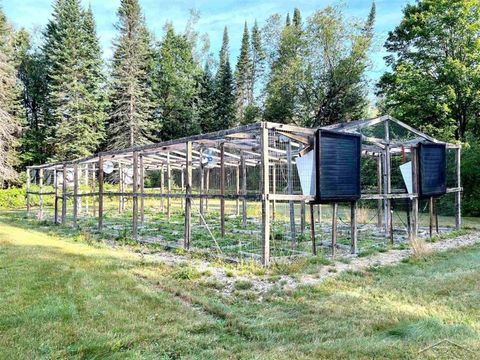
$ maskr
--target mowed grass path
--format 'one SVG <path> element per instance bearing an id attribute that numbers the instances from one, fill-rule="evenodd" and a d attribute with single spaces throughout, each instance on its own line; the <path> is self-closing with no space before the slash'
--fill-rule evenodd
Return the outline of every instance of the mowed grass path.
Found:
<path id="1" fill-rule="evenodd" d="M 439 254 L 420 260 L 413 260 L 394 267 L 373 268 L 365 272 L 345 273 L 314 287 L 307 286 L 288 293 L 279 289 L 261 295 L 253 293 L 244 285 L 239 287 L 233 296 L 223 297 L 218 290 L 221 285 L 212 281 L 208 273 L 202 274 L 186 265 L 172 268 L 162 264 L 145 262 L 139 255 L 120 248 L 115 249 L 56 236 L 45 231 L 12 224 L 4 214 L 0 221 L 0 359 L 106 359 L 142 358 L 149 359 L 238 359 L 405 358 L 480 358 L 480 246 Z M 462 346 L 444 344 L 436 348 L 419 351 L 443 339 L 448 339 Z"/>

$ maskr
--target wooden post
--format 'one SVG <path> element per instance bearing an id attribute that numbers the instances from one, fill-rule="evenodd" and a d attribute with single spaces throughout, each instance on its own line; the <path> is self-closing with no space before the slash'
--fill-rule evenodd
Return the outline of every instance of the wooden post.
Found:
<path id="1" fill-rule="evenodd" d="M 225 197 L 224 199 L 225 193 L 225 173 L 224 150 L 224 143 L 221 143 L 220 146 L 220 196 L 221 194 L 220 203 L 220 217 L 221 237 L 223 238 L 225 235 Z"/>
<path id="2" fill-rule="evenodd" d="M 411 227 L 410 242 L 415 242 L 418 234 L 418 205 L 419 201 L 418 196 L 419 191 L 418 178 L 418 153 L 416 147 L 411 147 L 412 175 L 412 189 L 414 196 L 411 201 L 412 209 L 411 216 L 411 220 L 412 224 Z"/>
<path id="3" fill-rule="evenodd" d="M 43 186 L 44 178 L 43 180 L 44 174 L 44 169 L 40 169 L 39 172 L 39 193 L 40 191 L 39 200 L 39 219 L 42 220 L 43 220 L 43 207 L 44 203 L 43 198 Z"/>
<path id="4" fill-rule="evenodd" d="M 134 240 L 138 240 L 138 187 L 139 181 L 138 177 L 139 173 L 139 168 L 138 164 L 139 160 L 138 151 L 133 151 L 133 183 L 132 188 L 133 195 L 132 202 L 132 230 L 132 236 Z"/>
<path id="5" fill-rule="evenodd" d="M 79 200 L 78 193 L 78 185 L 79 180 L 78 173 L 78 165 L 76 162 L 73 166 L 74 176 L 74 182 L 73 187 L 74 185 L 73 192 L 73 227 L 75 228 L 77 227 L 78 209 L 79 202 L 77 201 Z"/>
<path id="6" fill-rule="evenodd" d="M 315 231 L 315 225 L 314 208 L 314 204 L 312 203 L 310 203 L 310 228 L 312 247 L 312 254 L 315 255 L 317 254 L 316 248 Z"/>
<path id="7" fill-rule="evenodd" d="M 103 161 L 103 157 L 99 155 L 98 162 L 98 230 L 101 231 L 103 230 L 103 205 L 104 185 L 104 180 Z M 93 174 L 95 174 L 95 171 L 93 171 Z"/>
<path id="8" fill-rule="evenodd" d="M 263 182 L 262 187 L 262 263 L 264 266 L 268 266 L 270 261 L 270 216 L 269 193 L 269 151 L 268 153 L 269 135 L 268 128 L 266 127 L 266 123 L 262 123 L 261 132 L 261 155 L 262 177 Z"/>
<path id="9" fill-rule="evenodd" d="M 57 224 L 58 222 L 58 181 L 57 170 L 58 169 L 54 168 L 54 193 L 55 191 L 54 200 L 54 223 Z"/>
<path id="10" fill-rule="evenodd" d="M 92 181 L 91 185 L 92 191 L 94 194 L 96 190 L 96 180 L 97 182 L 96 176 L 96 172 L 95 165 L 96 164 L 92 163 Z M 97 196 L 93 195 L 93 206 L 92 204 L 93 210 L 93 214 L 94 218 L 96 216 L 97 208 L 95 203 L 96 201 L 96 197 Z M 103 169 L 103 159 L 102 161 L 102 171 Z"/>
<path id="11" fill-rule="evenodd" d="M 63 165 L 63 172 L 62 193 L 62 206 L 61 221 L 62 225 L 65 225 L 66 221 L 67 205 L 67 167 L 65 163 Z"/>
<path id="12" fill-rule="evenodd" d="M 210 176 L 210 168 L 208 168 L 206 169 L 205 188 L 205 192 L 207 195 L 209 194 Z M 205 198 L 205 211 L 208 212 L 209 201 L 208 196 Z"/>
<path id="13" fill-rule="evenodd" d="M 377 188 L 378 194 L 382 194 L 383 193 L 382 184 L 383 178 L 382 161 L 383 163 L 382 155 L 380 152 L 377 157 Z M 383 226 L 383 207 L 382 203 L 383 201 L 384 200 L 381 199 L 377 200 L 377 226 L 380 230 Z"/>
<path id="14" fill-rule="evenodd" d="M 164 174 L 164 167 L 162 164 L 161 169 L 160 179 L 161 183 L 161 195 L 162 193 L 161 202 L 161 210 L 163 214 L 165 211 L 164 203 L 164 199 L 163 195 L 165 194 L 165 190 L 164 181 L 165 181 Z"/>
<path id="15" fill-rule="evenodd" d="M 204 212 L 204 198 L 202 197 L 205 193 L 205 168 L 203 162 L 203 149 L 201 149 L 200 152 L 200 196 L 201 194 L 200 201 L 200 213 L 203 218 Z"/>
<path id="16" fill-rule="evenodd" d="M 88 162 L 85 166 L 85 185 L 88 189 L 89 181 L 89 172 L 88 168 L 89 168 Z M 88 217 L 89 206 L 89 203 L 88 196 L 86 196 L 85 199 L 85 213 Z"/>
<path id="17" fill-rule="evenodd" d="M 183 194 L 185 191 L 185 170 L 182 165 L 181 170 L 181 190 Z M 183 198 L 181 201 L 181 206 L 182 210 L 184 210 L 185 202 Z"/>
<path id="18" fill-rule="evenodd" d="M 461 206 L 461 192 L 459 189 L 455 194 L 455 225 L 458 231 L 461 227 L 462 223 Z M 456 184 L 457 188 L 461 188 L 461 149 L 460 146 L 457 150 L 456 148 L 455 156 L 456 178 Z"/>
<path id="19" fill-rule="evenodd" d="M 301 222 L 301 232 L 302 236 L 305 232 L 306 222 L 306 206 L 305 201 L 302 200 L 300 204 Z"/>
<path id="20" fill-rule="evenodd" d="M 119 172 L 119 192 L 122 194 L 124 193 L 123 182 L 123 168 L 122 163 L 119 162 L 118 164 Z M 119 203 L 118 212 L 121 213 L 122 213 L 123 209 L 123 199 L 124 199 L 123 195 L 121 195 L 119 197 Z"/>
<path id="21" fill-rule="evenodd" d="M 357 254 L 358 246 L 358 241 L 357 220 L 357 202 L 355 201 L 351 203 L 351 253 L 353 254 Z"/>
<path id="22" fill-rule="evenodd" d="M 242 223 L 243 227 L 246 227 L 247 219 L 247 201 L 245 197 L 246 197 L 247 193 L 247 183 L 246 166 L 244 154 L 242 152 L 241 159 L 242 179 L 242 194 L 244 197 L 242 200 Z"/>
<path id="23" fill-rule="evenodd" d="M 190 196 L 192 192 L 192 142 L 188 141 L 186 144 L 186 187 L 185 196 L 186 194 L 185 203 L 185 214 L 184 237 L 184 248 L 188 250 L 191 244 L 191 236 L 192 232 L 191 223 L 191 202 L 192 200 Z"/>
<path id="24" fill-rule="evenodd" d="M 428 207 L 430 218 L 430 223 L 429 230 L 430 238 L 432 238 L 433 234 L 433 216 L 434 218 L 433 209 L 433 198 L 431 195 L 430 198 L 428 200 Z"/>
<path id="25" fill-rule="evenodd" d="M 31 176 L 30 172 L 30 168 L 27 168 L 26 171 L 26 204 L 27 214 L 29 214 L 31 210 L 30 197 L 30 181 L 31 183 L 30 176 Z"/>
<path id="26" fill-rule="evenodd" d="M 144 220 L 144 199 L 145 201 L 144 194 L 144 180 L 145 172 L 143 154 L 139 154 L 139 162 L 140 190 L 140 222 L 143 226 Z"/>
<path id="27" fill-rule="evenodd" d="M 337 237 L 337 219 L 338 207 L 338 203 L 333 203 L 332 206 L 332 239 L 331 243 L 332 247 L 332 257 L 335 257 L 336 253 Z"/>
<path id="28" fill-rule="evenodd" d="M 276 164 L 273 164 L 272 167 L 272 193 L 275 194 L 276 194 Z M 276 211 L 276 200 L 273 200 L 272 203 L 272 220 L 275 221 Z"/>
<path id="29" fill-rule="evenodd" d="M 390 165 L 391 161 L 390 156 L 390 147 L 387 145 L 385 148 L 385 154 L 384 161 L 385 159 L 384 168 L 384 179 L 385 209 L 384 207 L 385 215 L 384 213 L 385 219 L 385 235 L 388 237 L 392 230 L 391 227 L 391 200 L 385 197 L 391 193 L 391 169 Z"/>
<path id="30" fill-rule="evenodd" d="M 435 202 L 433 204 L 434 206 L 435 225 L 436 233 L 438 236 L 439 232 L 438 215 L 437 206 L 437 201 L 436 199 L 432 200 Z"/>
<path id="31" fill-rule="evenodd" d="M 167 153 L 167 196 L 168 194 L 167 201 L 167 218 L 170 219 L 171 213 L 171 201 L 170 197 L 172 188 L 171 175 L 170 155 L 170 153 Z"/>
<path id="32" fill-rule="evenodd" d="M 286 154 L 287 160 L 287 186 L 288 194 L 291 195 L 293 194 L 293 181 L 292 162 L 291 164 L 292 158 L 292 152 L 291 141 L 289 138 L 287 145 L 287 150 Z M 292 247 L 296 247 L 296 236 L 295 221 L 295 217 L 294 202 L 290 200 L 289 203 L 290 230 Z"/>
<path id="33" fill-rule="evenodd" d="M 238 164 L 235 168 L 236 181 L 235 184 L 236 188 L 235 193 L 237 195 L 236 202 L 236 216 L 239 216 L 240 214 L 240 204 L 238 196 L 240 195 L 240 167 Z"/>

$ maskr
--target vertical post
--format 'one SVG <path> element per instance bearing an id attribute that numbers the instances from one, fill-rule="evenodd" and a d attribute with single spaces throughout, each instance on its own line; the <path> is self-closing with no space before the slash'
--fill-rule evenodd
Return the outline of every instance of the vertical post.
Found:
<path id="1" fill-rule="evenodd" d="M 144 178 L 145 174 L 144 161 L 143 154 L 139 154 L 139 162 L 140 192 L 140 222 L 143 226 L 144 220 Z"/>
<path id="2" fill-rule="evenodd" d="M 314 204 L 312 203 L 310 203 L 310 228 L 312 247 L 312 254 L 315 255 L 317 254 L 316 248 L 315 231 L 315 225 L 314 208 Z"/>
<path id="3" fill-rule="evenodd" d="M 263 182 L 262 187 L 262 262 L 264 266 L 268 266 L 270 261 L 270 216 L 269 193 L 269 151 L 268 153 L 269 135 L 268 128 L 266 127 L 266 123 L 262 123 L 261 132 L 261 155 L 262 177 Z"/>
<path id="4" fill-rule="evenodd" d="M 30 200 L 30 168 L 27 168 L 26 171 L 26 204 L 27 214 L 29 214 L 31 209 Z"/>
<path id="5" fill-rule="evenodd" d="M 171 201 L 170 197 L 172 188 L 171 183 L 171 170 L 170 157 L 170 153 L 167 153 L 167 200 L 167 218 L 170 219 L 171 213 Z"/>
<path id="6" fill-rule="evenodd" d="M 293 184 L 292 159 L 292 152 L 291 141 L 289 138 L 287 145 L 287 151 L 286 155 L 287 159 L 287 186 L 288 194 L 291 195 L 293 194 Z M 294 202 L 290 200 L 289 203 L 290 228 L 292 247 L 295 247 L 296 243 L 295 215 L 294 208 Z"/>
<path id="7" fill-rule="evenodd" d="M 40 169 L 39 172 L 39 215 L 39 219 L 42 220 L 43 218 L 43 207 L 44 203 L 43 198 L 43 184 L 44 178 L 43 180 L 44 174 L 44 169 Z"/>
<path id="8" fill-rule="evenodd" d="M 430 197 L 429 200 L 429 236 L 431 239 L 433 235 L 433 231 L 434 213 L 434 201 L 433 197 Z"/>
<path id="9" fill-rule="evenodd" d="M 119 162 L 118 164 L 119 172 L 119 192 L 122 194 L 124 193 L 123 182 L 123 168 L 122 163 Z M 122 213 L 123 209 L 123 199 L 124 199 L 123 195 L 121 195 L 119 197 L 119 205 L 118 212 L 121 213 Z"/>
<path id="10" fill-rule="evenodd" d="M 306 205 L 304 200 L 302 200 L 300 204 L 301 222 L 301 232 L 302 236 L 305 232 L 306 222 Z"/>
<path id="11" fill-rule="evenodd" d="M 221 194 L 220 203 L 220 219 L 221 233 L 222 239 L 225 235 L 225 197 L 224 199 L 225 193 L 225 173 L 224 150 L 224 143 L 221 143 L 220 146 L 220 196 Z"/>
<path id="12" fill-rule="evenodd" d="M 98 230 L 101 231 L 103 230 L 103 204 L 104 180 L 103 161 L 103 157 L 99 155 L 98 162 Z M 95 171 L 93 171 L 93 174 L 95 174 Z"/>
<path id="13" fill-rule="evenodd" d="M 89 172 L 88 168 L 89 168 L 88 162 L 85 166 L 85 185 L 88 189 L 89 181 Z M 86 196 L 85 199 L 85 212 L 88 217 L 89 202 L 88 199 L 90 197 Z"/>
<path id="14" fill-rule="evenodd" d="M 236 179 L 235 185 L 236 187 L 235 193 L 237 197 L 236 200 L 236 216 L 239 216 L 240 212 L 240 204 L 238 196 L 240 195 L 240 167 L 238 164 L 235 169 Z"/>
<path id="15" fill-rule="evenodd" d="M 208 196 L 209 192 L 210 178 L 210 168 L 208 168 L 206 169 L 205 188 L 205 192 L 207 195 L 207 197 L 205 199 L 205 211 L 208 212 L 209 200 Z"/>
<path id="16" fill-rule="evenodd" d="M 457 150 L 456 148 L 455 156 L 456 178 L 456 186 L 458 189 L 456 193 L 455 194 L 455 226 L 458 231 L 461 227 L 462 223 L 461 206 L 461 190 L 460 192 L 461 184 L 461 150 L 460 146 Z"/>
<path id="17" fill-rule="evenodd" d="M 185 170 L 182 165 L 181 170 L 181 190 L 183 194 L 185 191 Z M 184 199 L 183 198 L 181 201 L 181 207 L 183 211 L 185 203 Z"/>
<path id="18" fill-rule="evenodd" d="M 200 169 L 200 213 L 203 217 L 204 213 L 204 200 L 203 196 L 205 193 L 205 168 L 203 162 L 203 149 L 201 149 L 200 152 L 200 165 L 199 163 Z"/>
<path id="19" fill-rule="evenodd" d="M 434 200 L 434 204 L 433 202 L 434 208 L 435 224 L 436 232 L 437 236 L 439 234 L 439 230 L 438 217 L 437 206 L 437 202 L 435 198 Z"/>
<path id="20" fill-rule="evenodd" d="M 358 202 L 354 201 L 351 204 L 351 253 L 353 254 L 357 254 L 358 246 L 358 241 L 357 220 L 357 203 Z"/>
<path id="21" fill-rule="evenodd" d="M 390 156 L 390 149 L 388 145 L 385 147 L 384 164 L 383 168 L 384 172 L 384 206 L 385 228 L 385 235 L 388 236 L 391 231 L 390 227 L 391 223 L 390 216 L 391 218 L 391 201 L 388 197 L 391 192 L 390 184 L 391 186 L 391 179 L 390 181 L 391 176 L 390 161 L 391 161 Z"/>
<path id="22" fill-rule="evenodd" d="M 54 193 L 55 191 L 54 200 L 54 223 L 57 224 L 58 222 L 58 181 L 57 170 L 58 169 L 54 168 Z"/>
<path id="23" fill-rule="evenodd" d="M 272 193 L 275 194 L 276 194 L 276 166 L 275 162 L 272 166 Z M 272 202 L 272 220 L 275 221 L 276 211 L 276 202 L 275 198 Z"/>
<path id="24" fill-rule="evenodd" d="M 411 202 L 412 207 L 411 220 L 412 224 L 411 227 L 410 242 L 415 242 L 417 237 L 418 231 L 418 202 L 419 204 L 418 195 L 419 191 L 418 180 L 418 153 L 416 147 L 411 147 L 412 175 L 412 186 L 413 196 Z"/>
<path id="25" fill-rule="evenodd" d="M 74 176 L 74 182 L 73 187 L 74 185 L 73 192 L 73 227 L 75 228 L 77 227 L 78 209 L 79 202 L 78 191 L 78 184 L 79 180 L 78 173 L 78 165 L 76 162 L 73 166 Z"/>
<path id="26" fill-rule="evenodd" d="M 138 237 L 138 187 L 139 181 L 138 177 L 139 173 L 139 168 L 138 164 L 139 160 L 138 151 L 133 151 L 133 179 L 132 190 L 133 194 L 132 203 L 132 236 L 135 241 Z"/>
<path id="27" fill-rule="evenodd" d="M 381 152 L 379 153 L 377 157 L 377 190 L 378 194 L 382 194 L 383 193 L 382 184 L 383 178 L 382 161 L 383 161 Z M 380 230 L 383 226 L 383 210 L 382 199 L 378 199 L 380 200 L 377 200 L 377 226 Z"/>
<path id="28" fill-rule="evenodd" d="M 332 247 L 332 257 L 335 257 L 336 253 L 337 237 L 337 219 L 338 207 L 338 203 L 333 203 L 332 206 L 332 239 L 331 243 Z"/>
<path id="29" fill-rule="evenodd" d="M 242 200 L 242 223 L 243 227 L 246 227 L 247 217 L 247 202 L 246 198 L 247 192 L 247 183 L 246 166 L 244 154 L 242 152 L 241 159 L 242 179 L 242 195 L 244 196 Z"/>
<path id="30" fill-rule="evenodd" d="M 62 193 L 62 206 L 61 221 L 62 225 L 65 225 L 66 221 L 67 205 L 67 167 L 65 163 L 63 165 L 63 172 Z"/>
<path id="31" fill-rule="evenodd" d="M 186 175 L 185 208 L 184 245 L 184 249 L 189 249 L 191 241 L 191 203 L 192 181 L 192 142 L 188 141 L 186 144 Z"/>
<path id="32" fill-rule="evenodd" d="M 164 183 L 165 180 L 164 175 L 164 167 L 162 163 L 161 170 L 160 178 L 161 184 L 161 193 L 162 197 L 161 198 L 161 210 L 163 214 L 165 212 L 164 201 L 165 188 Z"/>
<path id="33" fill-rule="evenodd" d="M 95 193 L 96 189 L 96 172 L 95 165 L 96 164 L 92 163 L 92 181 L 91 185 L 92 189 L 92 192 Z M 96 202 L 96 197 L 97 196 L 93 195 L 93 214 L 94 218 L 96 216 L 96 212 L 97 210 L 95 202 Z M 103 160 L 102 162 L 102 171 L 103 169 Z"/>

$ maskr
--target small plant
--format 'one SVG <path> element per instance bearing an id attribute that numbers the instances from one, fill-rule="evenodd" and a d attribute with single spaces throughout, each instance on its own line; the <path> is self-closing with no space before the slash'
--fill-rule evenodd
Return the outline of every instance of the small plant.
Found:
<path id="1" fill-rule="evenodd" d="M 252 288 L 253 287 L 253 283 L 247 280 L 239 280 L 235 282 L 235 289 L 240 290 L 248 290 Z"/>
<path id="2" fill-rule="evenodd" d="M 192 280 L 200 278 L 203 274 L 200 272 L 195 268 L 191 266 L 187 265 L 181 265 L 172 272 L 172 277 L 176 279 L 183 280 Z"/>

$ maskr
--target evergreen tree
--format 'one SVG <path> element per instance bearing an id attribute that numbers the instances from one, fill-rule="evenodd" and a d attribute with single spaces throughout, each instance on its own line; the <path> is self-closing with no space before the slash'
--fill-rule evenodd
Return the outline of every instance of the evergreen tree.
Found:
<path id="1" fill-rule="evenodd" d="M 215 95 L 216 101 L 214 115 L 215 113 L 215 122 L 211 130 L 214 131 L 228 128 L 233 125 L 235 117 L 235 98 L 233 80 L 233 76 L 230 64 L 229 55 L 229 40 L 227 28 L 225 26 L 223 37 L 222 46 L 220 52 L 220 59 L 215 81 Z"/>
<path id="2" fill-rule="evenodd" d="M 200 133 L 200 126 L 198 120 L 197 98 L 198 94 L 198 82 L 200 78 L 201 72 L 193 56 L 193 47 L 186 35 L 175 34 L 172 25 L 167 25 L 167 30 L 164 38 L 159 47 L 155 64 L 153 90 L 155 106 L 155 116 L 160 119 L 160 133 L 162 140 L 166 140 Z"/>
<path id="3" fill-rule="evenodd" d="M 148 143 L 154 139 L 155 123 L 152 119 L 152 99 L 150 75 L 151 75 L 153 54 L 150 35 L 147 30 L 138 0 L 122 0 L 118 13 L 118 22 L 115 27 L 119 33 L 114 43 L 114 54 L 112 64 L 110 99 L 110 108 L 107 133 L 108 133 L 108 148 L 123 148 Z"/>
<path id="4" fill-rule="evenodd" d="M 298 28 L 300 28 L 302 24 L 300 10 L 297 8 L 294 9 L 293 21 L 293 25 L 297 27 Z"/>
<path id="5" fill-rule="evenodd" d="M 199 120 L 201 129 L 203 133 L 214 131 L 215 127 L 215 119 L 214 112 L 216 107 L 215 88 L 215 83 L 210 68 L 209 63 L 207 62 L 203 71 L 202 77 L 199 86 L 199 98 L 198 102 L 199 114 Z"/>
<path id="6" fill-rule="evenodd" d="M 252 105 L 255 101 L 255 94 L 257 85 L 259 84 L 264 74 L 265 68 L 265 63 L 266 55 L 262 43 L 261 33 L 256 20 L 252 29 L 251 43 L 252 61 L 251 78 L 249 90 L 249 101 Z"/>
<path id="7" fill-rule="evenodd" d="M 104 118 L 103 105 L 98 98 L 102 79 L 97 76 L 101 68 L 101 59 L 92 14 L 83 10 L 80 4 L 80 0 L 57 0 L 54 6 L 53 18 L 46 27 L 44 50 L 47 68 L 47 83 L 48 87 L 47 102 L 51 112 L 49 118 L 54 156 L 58 159 L 69 159 L 87 156 L 97 149 L 103 137 L 103 126 Z"/>
<path id="8" fill-rule="evenodd" d="M 295 107 L 297 103 L 299 90 L 298 87 L 302 61 L 300 49 L 303 43 L 301 24 L 296 24 L 291 27 L 289 15 L 287 18 L 287 24 L 282 31 L 276 58 L 273 62 L 269 80 L 266 87 L 267 93 L 264 118 L 268 121 L 273 121 L 282 123 L 297 122 Z M 299 12 L 296 17 L 297 22 L 300 18 Z"/>
<path id="9" fill-rule="evenodd" d="M 252 104 L 249 92 L 252 86 L 252 64 L 249 33 L 247 23 L 245 22 L 240 53 L 236 67 L 235 74 L 235 84 L 236 106 L 237 119 L 239 123 L 244 123 L 245 109 Z"/>
<path id="10" fill-rule="evenodd" d="M 0 7 L 0 187 L 2 187 L 7 183 L 15 181 L 17 177 L 14 167 L 17 163 L 17 156 L 16 152 L 17 142 L 17 137 L 20 129 L 18 118 L 19 116 L 18 109 L 19 92 L 16 83 L 16 70 L 14 46 L 14 33 L 13 28 L 7 23 L 7 19 Z"/>

